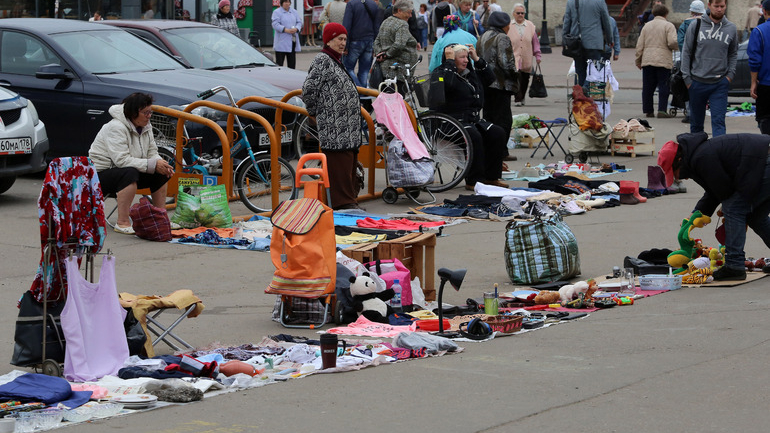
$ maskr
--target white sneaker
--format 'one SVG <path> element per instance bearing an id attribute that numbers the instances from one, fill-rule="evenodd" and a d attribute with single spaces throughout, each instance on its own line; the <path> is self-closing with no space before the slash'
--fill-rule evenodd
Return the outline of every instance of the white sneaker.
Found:
<path id="1" fill-rule="evenodd" d="M 182 229 L 182 226 L 172 221 L 170 221 L 170 226 L 171 230 L 177 230 Z"/>
<path id="2" fill-rule="evenodd" d="M 116 223 L 114 227 L 114 231 L 118 233 L 130 235 L 136 234 L 135 233 L 134 229 L 130 226 L 124 227 L 121 226 Z"/>

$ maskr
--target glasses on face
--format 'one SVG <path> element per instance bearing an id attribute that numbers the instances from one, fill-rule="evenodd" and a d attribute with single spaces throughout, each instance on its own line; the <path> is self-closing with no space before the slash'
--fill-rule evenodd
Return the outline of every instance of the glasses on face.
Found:
<path id="1" fill-rule="evenodd" d="M 147 109 L 139 112 L 139 114 L 140 114 L 146 117 L 150 117 L 151 116 L 153 112 L 152 109 Z"/>
<path id="2" fill-rule="evenodd" d="M 522 12 L 515 12 L 516 15 L 523 15 L 526 13 Z"/>

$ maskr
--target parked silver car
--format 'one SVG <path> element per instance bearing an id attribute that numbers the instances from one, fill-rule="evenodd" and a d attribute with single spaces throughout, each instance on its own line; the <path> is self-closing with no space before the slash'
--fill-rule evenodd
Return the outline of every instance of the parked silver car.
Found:
<path id="1" fill-rule="evenodd" d="M 41 171 L 46 168 L 46 155 L 49 145 L 44 123 L 40 119 L 33 103 L 10 90 L 0 87 L 0 194 L 6 192 L 14 183 L 17 176 L 24 174 Z"/>

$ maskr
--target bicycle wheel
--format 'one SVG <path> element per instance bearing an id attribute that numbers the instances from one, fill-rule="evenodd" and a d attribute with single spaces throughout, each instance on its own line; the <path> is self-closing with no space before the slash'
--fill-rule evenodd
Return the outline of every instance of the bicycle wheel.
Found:
<path id="1" fill-rule="evenodd" d="M 293 136 L 294 148 L 297 160 L 306 153 L 315 153 L 320 152 L 320 141 L 315 120 L 306 116 L 301 116 L 299 121 L 296 124 Z"/>
<path id="2" fill-rule="evenodd" d="M 241 200 L 250 211 L 257 212 L 267 212 L 272 211 L 271 167 L 271 160 L 269 155 L 256 156 L 255 164 L 248 158 L 241 163 L 236 170 L 234 187 L 238 193 Z M 278 157 L 280 169 L 279 184 L 279 202 L 296 198 L 295 177 L 295 171 L 285 159 Z"/>
<path id="3" fill-rule="evenodd" d="M 426 187 L 430 192 L 442 192 L 454 188 L 464 179 L 472 163 L 472 143 L 470 137 L 461 124 L 451 116 L 435 112 L 428 112 L 419 116 L 420 136 L 427 148 L 434 162 L 435 170 L 434 182 Z"/>

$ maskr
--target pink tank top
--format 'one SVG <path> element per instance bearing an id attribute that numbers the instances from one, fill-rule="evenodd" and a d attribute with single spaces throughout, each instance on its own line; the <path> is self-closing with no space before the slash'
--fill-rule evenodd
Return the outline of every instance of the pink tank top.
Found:
<path id="1" fill-rule="evenodd" d="M 66 259 L 66 268 L 69 287 L 66 303 L 61 315 L 62 327 L 66 342 L 64 368 L 64 377 L 70 381 L 93 381 L 107 375 L 115 375 L 129 356 L 127 341 L 123 324 L 127 312 L 119 304 L 115 275 L 115 256 L 104 256 L 98 283 L 90 283 L 81 276 L 77 261 L 74 257 Z"/>

